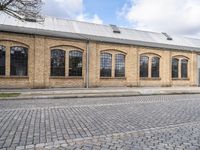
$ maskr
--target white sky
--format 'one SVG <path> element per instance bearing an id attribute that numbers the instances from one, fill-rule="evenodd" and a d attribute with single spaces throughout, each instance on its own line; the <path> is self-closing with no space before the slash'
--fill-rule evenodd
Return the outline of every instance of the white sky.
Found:
<path id="1" fill-rule="evenodd" d="M 122 16 L 129 21 L 132 25 L 138 29 L 149 30 L 161 32 L 167 32 L 169 33 L 185 35 L 195 37 L 200 37 L 200 0 L 128 0 L 124 5 L 123 7 L 120 15 Z"/>
<path id="2" fill-rule="evenodd" d="M 121 2 L 122 5 L 117 8 L 112 9 L 108 8 L 101 8 L 101 12 L 98 5 L 105 3 L 110 4 L 111 3 L 115 3 L 110 0 L 100 0 L 102 1 L 96 0 L 45 0 L 45 5 L 43 11 L 47 15 L 59 17 L 63 18 L 67 18 L 103 24 L 105 20 L 109 20 L 113 24 L 145 30 L 160 32 L 166 32 L 170 34 L 178 34 L 192 37 L 196 37 L 200 38 L 200 0 L 115 0 Z M 108 19 L 108 14 L 113 14 L 114 17 Z M 91 9 L 96 10 L 91 12 Z M 95 5 L 91 5 L 92 2 Z M 107 6 L 106 4 L 103 6 Z"/>

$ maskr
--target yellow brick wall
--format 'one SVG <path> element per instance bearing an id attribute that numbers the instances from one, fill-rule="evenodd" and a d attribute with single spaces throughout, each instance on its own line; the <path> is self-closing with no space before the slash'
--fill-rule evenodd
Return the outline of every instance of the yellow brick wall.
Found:
<path id="1" fill-rule="evenodd" d="M 141 47 L 132 45 L 114 44 L 98 42 L 90 42 L 89 45 L 89 60 L 89 86 L 92 87 L 115 86 L 127 86 L 131 87 L 138 86 L 197 86 L 197 54 L 193 52 L 189 52 L 183 51 L 162 49 L 145 47 Z M 6 76 L 0 76 L 0 88 L 40 88 L 63 87 L 86 87 L 86 51 L 87 43 L 86 41 L 67 39 L 39 36 L 19 34 L 0 32 L 0 45 L 6 46 Z M 112 66 L 112 78 L 100 78 L 100 54 L 105 51 L 113 55 L 117 53 L 121 53 L 125 54 L 125 78 L 114 78 L 114 66 Z M 28 77 L 10 77 L 10 46 L 23 46 L 29 48 L 28 63 Z M 139 76 L 140 56 L 144 54 L 150 56 L 150 57 L 156 55 L 160 57 L 160 78 L 155 79 L 149 78 L 141 79 Z M 50 51 L 55 48 L 62 49 L 66 51 L 66 77 L 50 77 Z M 83 51 L 83 68 L 82 77 L 68 77 L 68 54 L 70 50 L 78 50 L 76 49 Z M 175 56 L 187 57 L 189 59 L 188 70 L 188 79 L 184 80 L 178 79 L 172 81 L 171 74 L 171 59 Z M 114 59 L 112 63 L 114 65 Z"/>

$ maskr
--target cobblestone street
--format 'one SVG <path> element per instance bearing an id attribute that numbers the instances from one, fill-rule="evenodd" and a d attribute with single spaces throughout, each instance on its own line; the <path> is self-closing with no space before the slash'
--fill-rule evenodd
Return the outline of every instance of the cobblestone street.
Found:
<path id="1" fill-rule="evenodd" d="M 146 150 L 153 149 L 176 149 L 200 150 L 200 95 L 166 95 L 164 96 L 140 96 L 136 97 L 92 98 L 39 100 L 18 100 L 10 101 L 0 100 L 0 149 L 39 149 L 37 150 L 46 149 L 117 149 L 129 149 L 138 150 L 142 149 Z"/>

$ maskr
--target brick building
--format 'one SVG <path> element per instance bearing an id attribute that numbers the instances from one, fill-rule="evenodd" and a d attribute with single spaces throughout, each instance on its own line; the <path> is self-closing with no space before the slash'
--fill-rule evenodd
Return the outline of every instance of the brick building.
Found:
<path id="1" fill-rule="evenodd" d="M 199 82 L 198 63 L 198 54 L 200 51 L 200 40 L 170 35 L 163 33 L 156 33 L 116 27 L 112 25 L 102 25 L 47 17 L 44 22 L 23 22 L 4 15 L 0 13 L 0 88 L 38 88 L 61 87 L 91 87 L 114 86 L 127 86 L 131 87 L 136 86 L 197 86 Z"/>

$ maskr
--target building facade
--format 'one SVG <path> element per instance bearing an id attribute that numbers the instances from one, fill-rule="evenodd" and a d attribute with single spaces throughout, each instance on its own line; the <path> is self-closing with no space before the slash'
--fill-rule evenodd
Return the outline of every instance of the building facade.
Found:
<path id="1" fill-rule="evenodd" d="M 9 28 L 5 28 L 0 24 L 0 88 L 42 88 L 65 87 L 112 87 L 123 86 L 127 87 L 148 86 L 161 86 L 165 87 L 174 86 L 198 86 L 198 49 L 194 49 L 184 46 L 180 48 L 157 46 L 138 44 L 132 44 L 128 43 L 97 40 L 91 37 L 86 39 L 65 37 L 41 34 L 42 35 L 35 34 L 25 31 L 20 30 L 15 32 Z M 121 33 L 112 33 L 116 35 Z M 7 25 L 8 27 L 12 25 Z"/>

